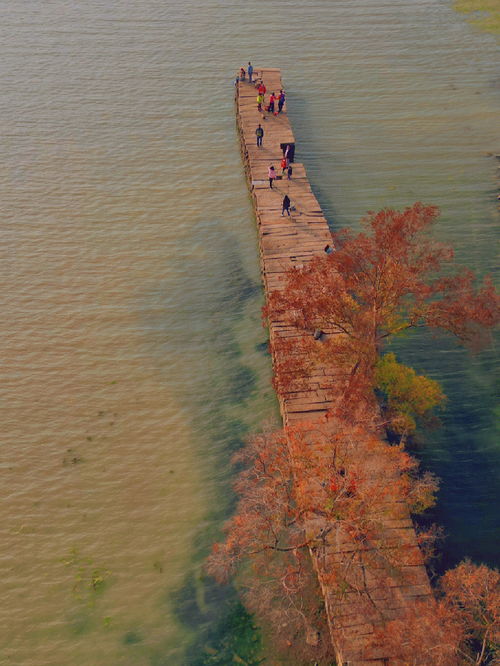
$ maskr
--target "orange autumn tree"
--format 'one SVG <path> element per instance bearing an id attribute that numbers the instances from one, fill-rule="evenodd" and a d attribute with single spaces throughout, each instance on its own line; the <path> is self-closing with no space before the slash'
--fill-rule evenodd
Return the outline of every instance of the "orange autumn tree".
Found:
<path id="1" fill-rule="evenodd" d="M 346 229 L 333 236 L 336 251 L 322 257 L 315 257 L 305 266 L 290 270 L 284 288 L 271 294 L 263 315 L 270 321 L 274 320 L 303 332 L 308 337 L 275 337 L 273 341 L 278 389 L 284 391 L 300 388 L 300 375 L 311 371 L 311 367 L 304 368 L 304 357 L 309 358 L 309 365 L 316 363 L 334 366 L 333 374 L 337 388 L 341 381 L 344 387 L 342 405 L 359 404 L 361 398 L 370 400 L 373 387 L 375 366 L 386 341 L 402 332 L 423 327 L 448 331 L 464 343 L 475 346 L 485 339 L 488 329 L 499 321 L 499 298 L 489 277 L 476 289 L 474 276 L 470 271 L 460 270 L 450 276 L 439 275 L 443 265 L 451 262 L 453 255 L 451 248 L 436 242 L 429 233 L 438 215 L 438 208 L 417 203 L 401 212 L 389 209 L 369 214 L 363 221 L 366 232 L 355 234 Z M 316 330 L 325 332 L 323 344 L 318 344 L 311 336 Z"/>
<path id="2" fill-rule="evenodd" d="M 342 557 L 333 556 L 322 578 L 334 591 L 339 613 L 346 607 L 353 613 L 361 613 L 379 620 L 378 597 L 373 598 L 373 591 L 384 586 L 389 578 L 399 577 L 405 565 L 419 564 L 423 560 L 417 544 L 401 537 L 393 523 L 406 515 L 407 505 L 415 512 L 422 512 L 434 502 L 437 481 L 429 474 L 418 476 L 418 463 L 400 447 L 390 447 L 365 429 L 330 419 L 322 424 L 297 426 L 284 432 L 268 432 L 251 439 L 245 448 L 235 456 L 235 462 L 245 465 L 235 485 L 240 499 L 235 516 L 227 523 L 225 542 L 216 545 L 209 559 L 208 569 L 220 582 L 239 572 L 238 579 L 246 606 L 271 626 L 282 651 L 291 648 L 308 659 L 331 659 L 333 655 L 316 577 L 312 572 L 309 552 L 321 559 L 328 552 L 342 550 Z"/>
<path id="3" fill-rule="evenodd" d="M 499 663 L 500 651 L 500 572 L 483 565 L 475 565 L 468 559 L 446 572 L 439 581 L 439 597 L 434 605 L 420 602 L 408 606 L 404 615 L 387 623 L 378 635 L 378 639 L 395 655 L 394 664 L 403 664 L 407 666 L 426 666 L 431 663 L 437 666 L 482 665 Z"/>
<path id="4" fill-rule="evenodd" d="M 448 571 L 442 576 L 439 586 L 443 595 L 442 602 L 460 622 L 464 631 L 462 650 L 467 663 L 477 664 L 500 663 L 500 573 L 495 569 L 491 569 L 484 565 L 475 565 L 469 560 L 465 560 L 454 568 Z"/>
<path id="5" fill-rule="evenodd" d="M 399 617 L 386 623 L 376 634 L 376 639 L 393 656 L 389 663 L 395 666 L 457 666 L 465 663 L 460 648 L 465 637 L 465 631 L 461 622 L 450 609 L 440 602 L 418 601 L 409 603 Z"/>
<path id="6" fill-rule="evenodd" d="M 225 525 L 225 541 L 215 544 L 206 569 L 222 584 L 237 574 L 238 585 L 246 607 L 260 619 L 263 626 L 273 627 L 273 643 L 281 653 L 293 648 L 295 656 L 322 662 L 332 656 L 332 647 L 329 640 L 321 594 L 312 567 L 308 550 L 309 540 L 305 533 L 303 517 L 296 503 L 291 463 L 284 432 L 266 430 L 262 434 L 251 437 L 244 448 L 234 455 L 232 463 L 243 467 L 234 485 L 239 500 L 235 514 Z"/>

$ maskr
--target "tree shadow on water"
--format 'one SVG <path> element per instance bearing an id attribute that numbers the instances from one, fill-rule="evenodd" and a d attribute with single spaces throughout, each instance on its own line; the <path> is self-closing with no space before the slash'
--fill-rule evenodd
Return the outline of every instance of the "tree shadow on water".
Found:
<path id="1" fill-rule="evenodd" d="M 233 586 L 229 585 L 224 586 L 218 585 L 211 577 L 205 577 L 195 580 L 192 573 L 186 577 L 183 587 L 176 594 L 173 601 L 176 616 L 184 625 L 193 631 L 195 638 L 185 652 L 182 666 L 223 666 L 239 663 L 254 665 L 261 663 L 259 655 L 261 647 L 260 636 L 249 615 L 241 603 Z"/>
<path id="2" fill-rule="evenodd" d="M 233 585 L 220 585 L 204 572 L 204 563 L 213 543 L 219 539 L 221 526 L 234 511 L 237 500 L 230 486 L 236 472 L 230 462 L 231 454 L 242 446 L 249 429 L 241 419 L 225 417 L 223 407 L 219 404 L 212 414 L 208 426 L 209 440 L 219 449 L 216 457 L 220 464 L 219 468 L 218 499 L 207 512 L 204 526 L 197 531 L 192 542 L 192 568 L 185 576 L 182 586 L 170 595 L 167 601 L 178 621 L 190 631 L 192 638 L 184 653 L 182 666 L 211 666 L 244 663 L 250 666 L 261 663 L 261 644 L 260 633 L 242 604 Z"/>

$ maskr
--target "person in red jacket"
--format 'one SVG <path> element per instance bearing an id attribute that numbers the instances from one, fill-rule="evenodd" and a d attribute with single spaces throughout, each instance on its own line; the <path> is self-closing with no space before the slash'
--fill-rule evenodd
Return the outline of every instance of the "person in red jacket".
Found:
<path id="1" fill-rule="evenodd" d="M 266 90 L 267 90 L 265 85 L 261 82 L 258 87 L 258 93 L 261 97 L 262 95 L 262 104 L 264 107 L 265 96 Z"/>
<path id="2" fill-rule="evenodd" d="M 269 112 L 273 114 L 275 113 L 275 102 L 277 101 L 277 97 L 276 97 L 274 92 L 272 92 L 270 98 L 268 109 Z"/>

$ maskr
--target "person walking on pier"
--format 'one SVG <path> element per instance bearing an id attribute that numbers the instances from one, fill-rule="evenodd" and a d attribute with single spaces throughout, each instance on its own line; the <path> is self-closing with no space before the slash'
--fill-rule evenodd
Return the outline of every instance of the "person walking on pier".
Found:
<path id="1" fill-rule="evenodd" d="M 282 174 L 286 173 L 285 172 L 288 168 L 288 162 L 287 158 L 283 157 L 281 161 Z"/>
<path id="2" fill-rule="evenodd" d="M 259 112 L 262 112 L 262 106 L 264 102 L 264 97 L 263 95 L 259 93 L 257 96 L 257 108 Z"/>
<path id="3" fill-rule="evenodd" d="M 271 165 L 268 170 L 269 186 L 272 190 L 273 186 L 273 182 L 276 178 L 276 174 L 277 175 L 273 165 Z"/>
<path id="4" fill-rule="evenodd" d="M 252 79 L 253 73 L 253 67 L 250 61 L 249 60 L 247 70 L 249 82 L 251 84 L 253 83 Z"/>
<path id="5" fill-rule="evenodd" d="M 290 180 L 292 176 L 293 170 L 291 165 L 289 165 L 287 171 L 287 179 Z"/>
<path id="6" fill-rule="evenodd" d="M 286 193 L 285 195 L 282 204 L 282 211 L 281 215 L 283 216 L 285 211 L 289 214 L 287 215 L 290 216 L 290 206 L 291 202 L 290 199 Z"/>
<path id="7" fill-rule="evenodd" d="M 257 147 L 262 147 L 262 143 L 264 134 L 264 131 L 260 123 L 255 131 L 255 132 L 257 139 Z"/>

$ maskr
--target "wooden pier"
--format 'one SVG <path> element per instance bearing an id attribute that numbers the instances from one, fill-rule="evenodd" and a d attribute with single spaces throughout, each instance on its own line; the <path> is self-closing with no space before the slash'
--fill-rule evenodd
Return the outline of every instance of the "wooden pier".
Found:
<path id="1" fill-rule="evenodd" d="M 277 116 L 257 110 L 256 88 L 246 80 L 236 84 L 237 123 L 240 136 L 242 154 L 250 191 L 253 199 L 259 235 L 261 268 L 266 294 L 284 287 L 288 269 L 306 264 L 314 255 L 324 255 L 325 247 L 333 244 L 328 224 L 312 191 L 303 165 L 300 161 L 301 145 L 296 143 L 286 111 Z M 408 562 L 394 578 L 387 576 L 382 586 L 379 578 L 371 581 L 370 598 L 375 601 L 372 614 L 360 613 L 353 595 L 339 600 L 338 590 L 331 585 L 329 573 L 340 557 L 346 557 L 337 533 L 332 532 L 321 549 L 310 549 L 313 563 L 323 594 L 331 637 L 339 664 L 362 666 L 398 663 L 382 644 L 374 648 L 373 635 L 382 621 L 403 616 L 408 603 L 414 600 L 432 603 L 431 589 L 417 544 L 415 531 L 406 506 L 396 502 L 387 510 L 387 529 L 408 548 Z M 333 403 L 328 387 L 333 383 L 323 369 L 319 368 L 307 378 L 306 386 L 299 392 L 278 394 L 284 425 L 319 419 L 326 415 Z M 285 177 L 275 180 L 273 189 L 269 188 L 268 169 L 271 163 L 281 175 L 282 144 L 295 144 L 295 159 L 291 181 Z M 255 71 L 267 87 L 266 104 L 272 92 L 278 93 L 283 88 L 280 69 L 266 68 Z M 279 336 L 303 336 L 284 322 L 270 319 L 270 340 Z M 289 195 L 292 206 L 291 217 L 281 215 L 284 194 Z M 259 122 L 264 130 L 263 146 L 257 147 L 255 131 Z M 306 527 L 306 531 L 328 530 L 317 523 Z"/>

